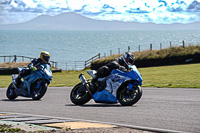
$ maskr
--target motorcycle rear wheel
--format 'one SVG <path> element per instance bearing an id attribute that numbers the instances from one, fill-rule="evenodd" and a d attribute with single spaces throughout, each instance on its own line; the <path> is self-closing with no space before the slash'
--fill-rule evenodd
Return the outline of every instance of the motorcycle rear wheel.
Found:
<path id="1" fill-rule="evenodd" d="M 131 90 L 127 89 L 128 84 L 124 84 L 118 93 L 117 98 L 118 96 L 118 101 L 119 101 L 121 105 L 126 106 L 131 106 L 139 101 L 142 95 L 142 91 L 141 86 L 137 85 L 138 86 L 133 86 Z"/>
<path id="2" fill-rule="evenodd" d="M 7 89 L 6 94 L 6 95 L 9 100 L 13 100 L 18 97 L 15 92 L 15 86 L 14 88 L 13 83 L 11 83 Z"/>
<path id="3" fill-rule="evenodd" d="M 31 94 L 33 100 L 39 100 L 43 97 L 47 90 L 48 85 L 46 81 L 42 80 L 43 81 L 36 81 L 33 86 Z M 37 84 L 40 82 L 42 83 L 40 85 L 39 88 L 37 88 Z"/>
<path id="4" fill-rule="evenodd" d="M 88 102 L 92 98 L 89 93 L 85 87 L 85 86 L 82 85 L 82 83 L 80 83 L 76 85 L 72 90 L 70 94 L 70 98 L 73 104 L 74 103 L 76 105 L 82 105 Z"/>

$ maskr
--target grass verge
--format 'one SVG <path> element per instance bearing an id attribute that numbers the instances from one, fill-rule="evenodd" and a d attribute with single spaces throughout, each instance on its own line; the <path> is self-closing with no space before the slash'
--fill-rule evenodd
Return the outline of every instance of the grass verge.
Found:
<path id="1" fill-rule="evenodd" d="M 6 132 L 4 133 L 11 132 L 15 132 L 13 133 L 17 132 L 21 132 L 22 130 L 18 128 L 11 128 L 11 126 L 7 125 L 0 125 L 0 132 Z"/>
<path id="2" fill-rule="evenodd" d="M 144 84 L 143 86 L 150 87 L 160 87 L 181 88 L 200 88 L 200 81 L 199 83 L 200 75 L 200 63 L 196 64 L 182 65 L 168 66 L 156 67 L 144 68 L 140 68 L 139 70 L 143 76 Z"/>
<path id="3" fill-rule="evenodd" d="M 178 87 L 185 88 L 200 88 L 200 81 L 199 83 L 200 75 L 200 63 L 196 64 L 178 65 L 171 66 L 151 67 L 143 68 L 139 68 L 140 73 L 142 74 L 143 80 L 143 86 L 148 87 L 161 87 L 180 88 Z M 83 73 L 86 77 L 87 79 L 92 77 L 90 77 L 87 73 L 85 69 L 84 71 L 63 71 L 60 73 L 54 73 L 53 76 L 53 80 L 50 85 L 51 86 L 73 86 L 80 82 L 79 78 L 78 77 L 80 73 Z M 11 76 L 4 75 L 0 75 L 0 87 L 8 87 L 8 86 L 11 82 Z"/>
<path id="4" fill-rule="evenodd" d="M 139 60 L 148 59 L 164 59 L 162 58 L 177 56 L 175 57 L 190 55 L 199 54 L 200 52 L 200 45 L 192 45 L 188 46 L 183 48 L 184 47 L 175 47 L 167 48 L 160 50 L 147 50 L 139 52 L 133 52 L 133 53 L 135 57 L 135 61 Z M 115 55 L 112 55 L 105 58 L 103 58 L 96 60 L 91 63 L 95 64 L 102 63 L 102 62 L 107 63 L 111 61 L 115 58 L 122 56 L 124 54 L 119 54 Z"/>

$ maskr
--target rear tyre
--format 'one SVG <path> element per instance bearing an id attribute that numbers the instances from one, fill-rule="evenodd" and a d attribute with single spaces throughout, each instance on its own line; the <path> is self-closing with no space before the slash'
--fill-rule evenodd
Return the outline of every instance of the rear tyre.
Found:
<path id="1" fill-rule="evenodd" d="M 16 97 L 17 99 L 17 96 L 15 90 L 15 86 L 14 88 L 13 83 L 11 83 L 7 89 L 6 94 L 7 98 L 10 100 L 14 100 Z"/>
<path id="2" fill-rule="evenodd" d="M 140 86 L 139 85 L 133 86 L 131 90 L 127 89 L 129 88 L 129 83 L 124 83 L 126 84 L 122 85 L 117 95 L 118 99 L 118 101 L 119 101 L 121 105 L 126 106 L 131 106 L 139 101 L 142 95 L 142 90 Z"/>
<path id="3" fill-rule="evenodd" d="M 31 95 L 33 100 L 39 100 L 43 97 L 47 90 L 48 85 L 46 81 L 42 80 L 43 81 L 39 80 L 37 81 L 33 84 L 32 92 L 31 90 Z"/>
<path id="4" fill-rule="evenodd" d="M 72 90 L 70 96 L 70 98 L 73 104 L 74 103 L 76 105 L 82 105 L 88 102 L 92 98 L 89 93 L 85 87 L 85 86 L 82 85 L 82 83 L 80 83 L 76 85 Z"/>

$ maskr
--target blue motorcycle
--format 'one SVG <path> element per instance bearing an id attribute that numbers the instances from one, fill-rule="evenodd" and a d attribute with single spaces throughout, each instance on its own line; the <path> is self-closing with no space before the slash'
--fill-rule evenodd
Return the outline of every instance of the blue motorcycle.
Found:
<path id="1" fill-rule="evenodd" d="M 37 71 L 31 71 L 31 73 L 27 76 L 23 77 L 23 82 L 22 80 L 20 84 L 18 89 L 15 85 L 15 79 L 17 75 L 12 75 L 12 82 L 9 86 L 6 92 L 6 95 L 8 99 L 13 100 L 19 96 L 27 97 L 31 97 L 34 100 L 39 100 L 43 97 L 47 90 L 48 85 L 49 85 L 52 80 L 53 74 L 52 76 L 51 68 L 48 64 L 44 64 L 39 66 Z M 18 68 L 19 73 L 21 70 L 22 72 L 22 68 Z"/>
<path id="2" fill-rule="evenodd" d="M 92 99 L 97 103 L 119 103 L 124 106 L 131 106 L 139 101 L 142 95 L 142 91 L 141 86 L 143 84 L 141 75 L 137 69 L 135 65 L 131 66 L 128 67 L 131 69 L 129 72 L 123 72 L 117 69 L 112 71 L 111 74 L 106 77 L 98 79 L 98 84 L 96 89 L 97 91 L 92 93 L 91 80 L 86 80 L 85 76 L 82 74 L 78 75 L 81 81 L 81 83 L 77 84 L 72 90 L 70 96 L 71 101 L 76 105 L 82 105 L 88 102 Z M 90 76 L 94 78 L 97 71 L 93 70 L 86 71 Z"/>

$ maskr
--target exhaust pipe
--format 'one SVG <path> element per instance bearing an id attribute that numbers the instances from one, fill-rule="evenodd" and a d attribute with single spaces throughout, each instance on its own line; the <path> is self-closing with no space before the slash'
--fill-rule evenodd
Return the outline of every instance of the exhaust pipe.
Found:
<path id="1" fill-rule="evenodd" d="M 91 97 L 93 98 L 93 95 L 91 91 L 90 92 L 90 88 L 88 82 L 85 77 L 83 73 L 82 72 L 79 76 L 79 78 L 84 86 L 85 86 Z"/>
<path id="2" fill-rule="evenodd" d="M 79 76 L 79 78 L 84 86 L 86 84 L 88 83 L 83 73 L 82 72 Z"/>

